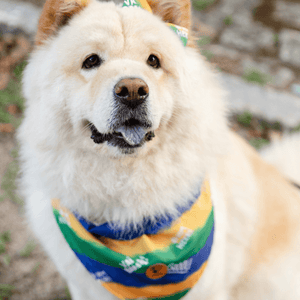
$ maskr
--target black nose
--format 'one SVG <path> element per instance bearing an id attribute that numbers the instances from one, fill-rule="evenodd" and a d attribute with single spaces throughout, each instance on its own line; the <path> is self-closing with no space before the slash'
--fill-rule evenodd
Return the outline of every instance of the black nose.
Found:
<path id="1" fill-rule="evenodd" d="M 141 79 L 135 78 L 126 78 L 119 81 L 114 88 L 114 94 L 116 99 L 126 105 L 132 108 L 134 108 L 139 105 L 143 103 L 145 101 L 149 94 L 149 88 L 147 84 Z"/>

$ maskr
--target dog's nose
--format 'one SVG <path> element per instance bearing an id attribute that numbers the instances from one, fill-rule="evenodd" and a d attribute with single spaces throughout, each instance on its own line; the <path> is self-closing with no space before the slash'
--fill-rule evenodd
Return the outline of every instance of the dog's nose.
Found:
<path id="1" fill-rule="evenodd" d="M 149 94 L 149 88 L 145 81 L 141 79 L 137 78 L 126 78 L 119 81 L 114 88 L 114 94 L 117 100 L 130 107 L 133 108 L 141 104 L 145 101 Z"/>

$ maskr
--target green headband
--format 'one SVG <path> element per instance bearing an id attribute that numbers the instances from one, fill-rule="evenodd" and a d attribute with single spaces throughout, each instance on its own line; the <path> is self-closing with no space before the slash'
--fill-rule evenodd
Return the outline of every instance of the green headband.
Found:
<path id="1" fill-rule="evenodd" d="M 167 23 L 168 26 L 178 35 L 184 46 L 186 46 L 188 39 L 188 30 L 185 28 L 180 26 L 174 25 L 176 24 Z M 123 7 L 132 7 L 136 6 L 145 9 L 151 13 L 152 13 L 152 10 L 147 1 L 148 0 L 124 0 Z"/>

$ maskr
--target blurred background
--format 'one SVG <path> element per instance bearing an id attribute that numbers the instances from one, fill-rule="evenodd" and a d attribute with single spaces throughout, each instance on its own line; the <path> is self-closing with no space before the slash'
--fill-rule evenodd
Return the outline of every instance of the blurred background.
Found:
<path id="1" fill-rule="evenodd" d="M 300 0 L 193 0 L 193 31 L 197 37 L 198 49 L 215 70 L 221 83 L 228 92 L 228 104 L 232 110 L 229 118 L 231 128 L 248 140 L 250 144 L 259 149 L 275 140 L 281 139 L 282 135 L 300 130 Z M 23 200 L 18 197 L 16 190 L 16 181 L 18 170 L 18 150 L 14 135 L 22 119 L 24 104 L 21 89 L 21 80 L 23 71 L 30 52 L 33 48 L 35 34 L 40 13 L 45 0 L 0 0 L 0 185 L 0 300 L 38 300 L 71 299 L 65 283 L 60 277 L 51 263 L 26 228 L 26 223 L 23 216 L 24 210 Z"/>

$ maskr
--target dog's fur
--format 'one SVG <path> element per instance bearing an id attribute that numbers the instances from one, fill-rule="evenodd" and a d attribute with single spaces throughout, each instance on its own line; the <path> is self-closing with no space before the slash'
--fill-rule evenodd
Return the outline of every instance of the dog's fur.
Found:
<path id="1" fill-rule="evenodd" d="M 47 0 L 41 17 L 35 47 L 24 75 L 24 91 L 27 101 L 24 121 L 18 133 L 22 166 L 22 186 L 26 200 L 28 219 L 31 227 L 60 272 L 66 279 L 74 300 L 117 299 L 91 277 L 75 256 L 63 237 L 54 219 L 50 203 L 52 198 L 59 198 L 64 206 L 79 213 L 88 220 L 98 223 L 117 221 L 123 224 L 140 221 L 145 217 L 174 213 L 178 204 L 183 205 L 202 178 L 209 178 L 215 214 L 215 236 L 211 255 L 204 276 L 183 299 L 220 300 L 235 299 L 250 300 L 300 300 L 300 198 L 296 189 L 273 167 L 264 162 L 250 146 L 228 129 L 223 91 L 219 86 L 215 75 L 203 58 L 196 52 L 191 35 L 186 49 L 164 22 L 190 27 L 190 5 L 188 0 L 149 0 L 154 15 L 140 8 L 121 8 L 112 3 L 78 0 Z M 128 77 L 142 78 L 150 89 L 146 105 L 147 118 L 155 135 L 154 139 L 129 152 L 105 143 L 95 144 L 90 137 L 91 132 L 86 124 L 91 121 L 101 133 L 110 133 L 110 127 L 122 114 L 115 102 L 113 88 L 119 80 Z M 82 63 L 90 53 L 97 53 L 104 61 L 98 69 L 82 70 Z M 151 53 L 160 58 L 161 68 L 153 69 L 145 62 Z"/>

